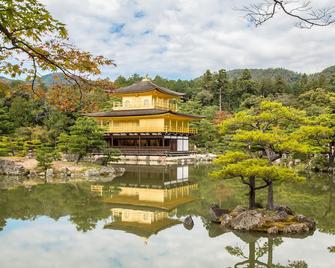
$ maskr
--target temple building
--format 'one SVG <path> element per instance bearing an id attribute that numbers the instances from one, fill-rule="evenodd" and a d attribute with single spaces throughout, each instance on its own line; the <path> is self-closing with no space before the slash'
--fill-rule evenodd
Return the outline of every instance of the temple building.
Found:
<path id="1" fill-rule="evenodd" d="M 190 153 L 189 146 L 189 137 L 196 134 L 196 129 L 190 127 L 190 121 L 202 119 L 204 116 L 185 114 L 178 112 L 177 100 L 186 95 L 157 85 L 147 79 L 143 79 L 142 81 L 126 87 L 115 89 L 111 94 L 120 100 L 113 103 L 113 107 L 112 111 L 91 113 L 86 115 L 96 119 L 106 130 L 106 139 L 110 147 L 117 148 L 125 155 L 186 155 Z"/>

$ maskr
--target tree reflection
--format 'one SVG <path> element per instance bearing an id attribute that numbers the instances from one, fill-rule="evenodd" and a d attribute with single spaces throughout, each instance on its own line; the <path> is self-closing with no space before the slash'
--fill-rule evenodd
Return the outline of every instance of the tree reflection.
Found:
<path id="1" fill-rule="evenodd" d="M 90 183 L 72 184 L 68 184 L 47 184 L 34 186 L 30 188 L 19 187 L 11 190 L 1 190 L 0 195 L 0 232 L 6 225 L 6 219 L 29 220 L 33 220 L 37 217 L 43 215 L 47 216 L 55 220 L 68 215 L 70 220 L 75 225 L 78 231 L 86 231 L 94 229 L 98 221 L 109 217 L 110 213 L 108 208 L 101 200 L 101 198 L 95 195 L 90 192 Z"/>
<path id="2" fill-rule="evenodd" d="M 242 247 L 234 246 L 228 246 L 224 249 L 232 256 L 242 259 L 243 260 L 238 262 L 233 266 L 237 268 L 239 267 L 258 268 L 264 267 L 271 268 L 307 268 L 308 266 L 306 262 L 301 260 L 295 261 L 289 261 L 288 265 L 274 264 L 273 261 L 274 249 L 283 243 L 282 237 L 274 237 L 268 236 L 265 242 L 260 241 L 261 236 L 256 234 L 235 232 L 233 233 L 240 238 L 244 242 L 248 245 L 248 252 L 249 253 L 245 254 Z"/>

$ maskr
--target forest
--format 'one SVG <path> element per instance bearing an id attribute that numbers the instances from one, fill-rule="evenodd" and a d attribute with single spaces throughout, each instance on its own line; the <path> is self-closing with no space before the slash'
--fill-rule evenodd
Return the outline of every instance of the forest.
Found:
<path id="1" fill-rule="evenodd" d="M 155 84 L 178 91 L 186 93 L 186 97 L 179 102 L 179 110 L 186 113 L 204 115 L 205 119 L 193 123 L 198 130 L 198 134 L 191 140 L 198 152 L 204 152 L 221 153 L 228 149 L 231 144 L 221 132 L 220 125 L 237 113 L 260 105 L 262 101 L 276 102 L 305 112 L 305 117 L 311 120 L 320 120 L 320 124 L 326 125 L 334 130 L 333 118 L 335 106 L 335 69 L 331 67 L 320 73 L 311 75 L 299 74 L 284 69 L 244 70 L 227 71 L 223 69 L 216 71 L 208 70 L 198 78 L 190 80 L 170 80 L 157 76 L 151 79 Z M 79 90 L 72 85 L 70 81 L 60 74 L 51 74 L 39 79 L 33 92 L 30 84 L 24 81 L 1 78 L 0 87 L 0 119 L 2 123 L 0 127 L 0 155 L 24 156 L 47 144 L 51 148 L 61 148 L 60 144 L 65 135 L 69 134 L 75 123 L 85 112 L 102 111 L 112 110 L 112 104 L 115 99 L 112 94 L 113 89 L 129 85 L 140 81 L 144 78 L 137 74 L 128 77 L 118 76 L 114 82 L 109 82 L 103 87 L 96 86 L 84 90 L 81 98 Z M 82 98 L 82 107 L 78 107 L 79 99 Z M 334 141 L 330 139 L 325 146 L 326 147 Z M 333 155 L 325 154 L 329 157 L 334 157 Z"/>

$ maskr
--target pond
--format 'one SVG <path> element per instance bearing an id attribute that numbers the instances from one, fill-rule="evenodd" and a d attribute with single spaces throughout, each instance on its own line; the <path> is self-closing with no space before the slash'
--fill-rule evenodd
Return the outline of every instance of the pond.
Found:
<path id="1" fill-rule="evenodd" d="M 218 203 L 224 208 L 230 209 L 247 201 L 247 190 L 238 180 L 216 181 L 208 177 L 208 172 L 213 168 L 209 165 L 190 166 L 126 166 L 126 173 L 109 183 L 90 183 L 42 184 L 30 187 L 0 188 L 0 267 L 4 268 L 11 267 L 177 267 L 331 267 L 335 266 L 335 177 L 326 175 L 312 175 L 304 182 L 297 184 L 275 184 L 275 200 L 277 204 L 286 204 L 297 212 L 318 220 L 318 229 L 311 235 L 293 237 L 269 237 L 255 233 L 229 232 L 208 221 L 208 209 L 211 203 Z M 259 202 L 264 204 L 266 199 L 266 191 L 260 191 L 257 197 Z M 183 220 L 191 215 L 195 226 L 183 224 Z"/>

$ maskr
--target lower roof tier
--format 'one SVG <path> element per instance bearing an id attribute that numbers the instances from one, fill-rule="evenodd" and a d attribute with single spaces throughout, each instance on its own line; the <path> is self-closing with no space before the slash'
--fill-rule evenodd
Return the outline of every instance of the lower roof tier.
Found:
<path id="1" fill-rule="evenodd" d="M 196 129 L 190 127 L 189 121 L 204 118 L 200 116 L 184 114 L 171 111 L 152 109 L 148 109 L 146 110 L 136 110 L 118 111 L 104 112 L 85 114 L 88 116 L 95 118 L 101 126 L 105 129 L 105 133 L 134 134 L 144 133 L 159 134 L 185 134 L 189 135 L 196 134 Z"/>

